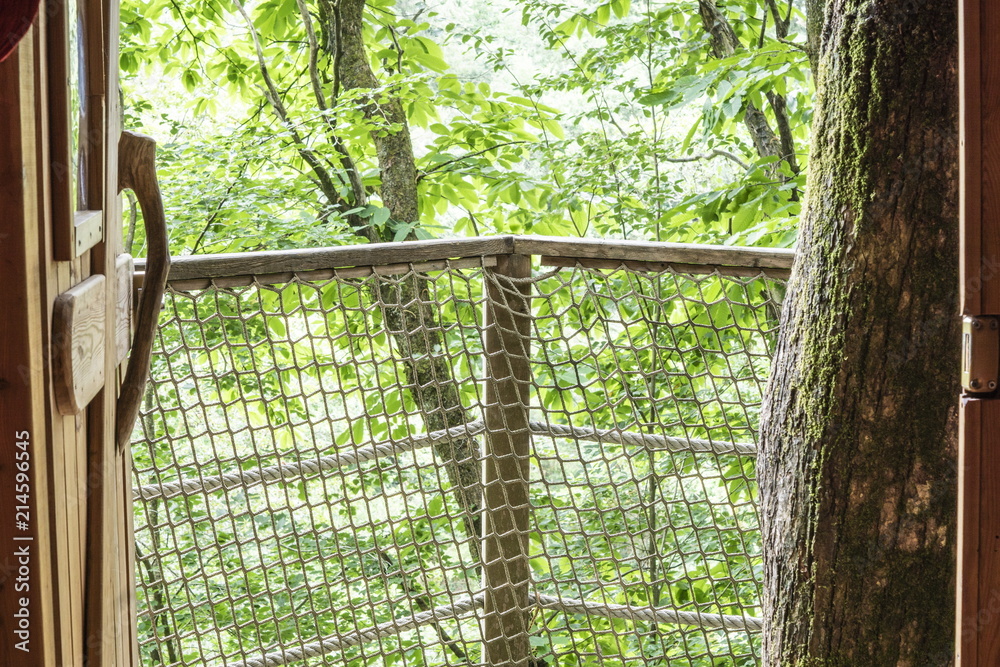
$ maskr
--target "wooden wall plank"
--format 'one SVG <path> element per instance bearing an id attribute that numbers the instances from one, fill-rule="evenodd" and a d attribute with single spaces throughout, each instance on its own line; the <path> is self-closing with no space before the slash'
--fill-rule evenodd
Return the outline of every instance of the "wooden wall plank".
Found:
<path id="1" fill-rule="evenodd" d="M 74 173 L 70 139 L 73 120 L 70 116 L 69 91 L 67 84 L 70 79 L 69 34 L 69 20 L 65 0 L 46 0 L 43 13 L 48 19 L 46 47 L 47 55 L 49 136 L 50 140 L 50 165 L 51 185 L 53 257 L 58 260 L 71 261 L 77 257 L 74 235 L 74 215 L 76 203 L 72 194 Z"/>
<path id="2" fill-rule="evenodd" d="M 117 389 L 118 366 L 114 336 L 107 336 L 106 375 L 109 381 L 91 404 L 87 466 L 92 491 L 88 503 L 86 564 L 87 570 L 85 647 L 88 664 L 104 667 L 139 667 L 136 629 L 131 509 L 131 457 L 117 451 L 115 436 Z M 91 184 L 100 188 L 91 192 L 91 201 L 99 202 L 105 216 L 104 240 L 93 249 L 93 270 L 115 276 L 117 257 L 122 253 L 121 214 L 118 192 L 118 141 L 121 131 L 118 103 L 118 3 L 105 0 L 85 0 L 92 18 L 99 10 L 103 43 L 107 45 L 102 66 L 105 78 L 101 85 L 91 87 L 91 109 L 102 108 L 101 167 Z M 113 326 L 117 310 L 116 280 L 109 280 L 106 321 Z"/>
<path id="3" fill-rule="evenodd" d="M 962 0 L 959 4 L 960 74 L 960 219 L 961 231 L 960 272 L 963 277 L 960 290 L 961 310 L 962 314 L 983 314 L 981 296 L 980 259 L 982 254 L 981 223 L 982 204 L 981 195 L 981 153 L 980 24 L 980 0 Z"/>
<path id="4" fill-rule="evenodd" d="M 120 254 L 116 261 L 117 298 L 116 313 L 114 324 L 115 350 L 115 358 L 116 364 L 122 364 L 131 346 L 132 330 L 133 294 L 133 282 L 134 262 L 130 254 Z"/>
<path id="5" fill-rule="evenodd" d="M 9 574 L 0 578 L 0 617 L 10 630 L 0 637 L 0 664 L 27 667 L 51 664 L 55 651 L 52 606 L 53 588 L 49 547 L 48 502 L 49 485 L 46 441 L 45 381 L 42 333 L 38 325 L 42 320 L 42 289 L 39 242 L 38 138 L 35 60 L 37 29 L 27 35 L 11 57 L 0 64 L 0 180 L 0 207 L 5 219 L 2 257 L 0 261 L 0 310 L 5 316 L 4 345 L 0 346 L 0 509 L 0 571 Z M 7 625 L 16 618 L 17 628 Z"/>
<path id="6" fill-rule="evenodd" d="M 956 665 L 963 667 L 978 667 L 977 636 L 979 597 L 979 498 L 981 482 L 980 456 L 981 450 L 980 436 L 981 432 L 983 401 L 978 399 L 963 400 L 959 426 L 962 442 L 959 454 L 959 496 L 956 631 Z"/>
<path id="7" fill-rule="evenodd" d="M 980 249 L 982 290 L 981 305 L 985 313 L 1000 314 L 1000 41 L 997 37 L 1000 33 L 1000 2 L 981 2 L 979 3 L 980 17 L 979 44 L 980 50 L 980 164 L 981 176 L 980 233 L 981 245 Z"/>
<path id="8" fill-rule="evenodd" d="M 1000 457 L 995 455 L 1000 449 L 1000 401 L 992 399 L 964 399 L 962 407 L 960 430 L 962 441 L 959 463 L 960 488 L 959 505 L 959 551 L 958 572 L 956 664 L 962 667 L 990 667 L 1000 664 L 1000 529 L 1000 486 L 996 481 L 1000 476 Z"/>
<path id="9" fill-rule="evenodd" d="M 38 258 L 43 288 L 41 332 L 44 349 L 51 350 L 51 337 L 52 305 L 57 294 L 70 286 L 70 263 L 52 263 L 54 245 L 52 223 L 53 197 L 51 177 L 51 127 L 49 115 L 49 76 L 48 53 L 49 29 L 48 12 L 41 12 L 38 16 L 35 33 L 37 37 L 35 85 L 39 101 L 35 109 L 40 141 L 37 148 L 38 162 L 39 221 L 40 241 Z M 46 425 L 46 439 L 49 444 L 49 458 L 47 471 L 51 484 L 49 515 L 50 531 L 50 555 L 54 591 L 73 591 L 69 567 L 69 558 L 65 557 L 68 541 L 68 530 L 66 518 L 66 503 L 60 501 L 60 490 L 66 488 L 64 459 L 65 425 L 66 419 L 58 415 L 52 393 L 51 364 L 43 364 L 43 373 L 46 386 L 46 412 L 49 416 Z M 57 596 L 53 601 L 53 630 L 54 652 L 52 659 L 56 664 L 77 667 L 71 656 L 75 644 L 72 632 L 71 605 L 62 603 L 62 596 Z"/>

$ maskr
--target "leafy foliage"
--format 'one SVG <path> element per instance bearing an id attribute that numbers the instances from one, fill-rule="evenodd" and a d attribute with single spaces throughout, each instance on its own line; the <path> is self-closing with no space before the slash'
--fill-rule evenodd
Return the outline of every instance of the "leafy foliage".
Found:
<path id="1" fill-rule="evenodd" d="M 181 254 L 314 246 L 447 235 L 526 233 L 752 245 L 792 245 L 804 186 L 812 91 L 798 8 L 753 0 L 719 1 L 711 24 L 699 0 L 580 3 L 516 0 L 494 5 L 448 2 L 437 15 L 419 0 L 368 1 L 361 35 L 376 88 L 344 89 L 331 39 L 330 2 L 274 0 L 239 2 L 124 1 L 121 51 L 129 124 L 158 137 L 173 252 Z M 139 504 L 139 565 L 145 584 L 140 630 L 148 664 L 189 664 L 369 626 L 449 600 L 450 591 L 476 588 L 476 561 L 458 526 L 461 509 L 429 457 L 403 464 L 393 458 L 363 464 L 351 478 L 307 480 L 230 495 Z M 163 327 L 142 434 L 134 448 L 140 485 L 274 465 L 300 455 L 306 441 L 321 455 L 422 430 L 421 410 L 400 377 L 384 316 L 362 284 L 334 281 L 320 289 L 217 290 L 207 298 L 172 297 L 172 326 Z M 560 423 L 610 429 L 630 427 L 691 437 L 752 441 L 782 286 L 762 279 L 729 285 L 583 273 L 539 283 L 535 405 Z M 531 565 L 539 592 L 587 582 L 614 604 L 689 606 L 710 613 L 753 614 L 760 579 L 752 464 L 740 458 L 641 452 L 605 446 L 574 450 L 556 440 L 537 447 Z M 667 634 L 621 621 L 538 614 L 534 650 L 553 665 L 652 663 L 668 665 L 753 664 L 754 639 L 692 630 Z M 465 325 L 478 321 L 482 286 L 455 279 L 433 283 L 443 345 L 462 406 L 477 407 L 481 339 Z M 479 659 L 475 622 L 455 623 L 458 651 L 415 631 L 384 641 L 377 662 L 417 664 Z M 378 140 L 405 132 L 413 136 L 418 220 L 393 220 Z M 388 99 L 401 103 L 405 123 L 371 111 Z M 372 654 L 352 647 L 341 658 L 352 665 L 373 664 Z M 722 56 L 713 26 L 728 25 L 735 40 Z M 379 502 L 403 518 L 361 520 Z M 326 390 L 338 393 L 340 405 L 315 404 Z M 133 219 L 135 254 L 142 254 L 143 232 Z M 522 53 L 533 53 L 542 68 L 525 67 Z M 262 448 L 255 434 L 266 431 L 275 439 Z M 768 135 L 780 152 L 761 150 Z"/>
<path id="2" fill-rule="evenodd" d="M 173 235 L 176 253 L 348 242 L 352 213 L 383 232 L 390 218 L 379 210 L 380 175 L 372 134 L 412 131 L 417 159 L 421 235 L 507 233 L 612 236 L 693 242 L 790 245 L 801 199 L 812 91 L 806 55 L 795 43 L 795 31 L 779 38 L 768 19 L 769 4 L 746 0 L 725 2 L 720 9 L 740 43 L 731 56 L 716 59 L 696 0 L 632 3 L 622 0 L 581 7 L 545 0 L 517 0 L 476 17 L 487 26 L 447 22 L 421 4 L 397 6 L 389 0 L 368 3 L 364 33 L 369 60 L 380 86 L 371 93 L 339 90 L 333 59 L 321 49 L 315 56 L 316 87 L 310 74 L 312 53 L 297 0 L 270 0 L 247 6 L 253 23 L 244 22 L 233 2 L 183 3 L 157 1 L 123 6 L 123 64 L 132 123 L 166 136 L 161 162 L 174 224 L 181 228 Z M 745 124 L 748 105 L 764 110 L 773 135 L 785 124 L 794 142 L 794 164 L 758 152 Z M 383 124 L 363 111 L 371 95 L 398 98 L 405 108 L 407 128 Z M 275 117 L 251 37 L 259 38 L 266 70 L 279 92 L 288 122 Z M 355 162 L 371 201 L 357 202 L 340 161 L 339 145 Z M 300 149 L 308 149 L 338 184 L 334 202 L 322 196 L 315 171 Z M 548 72 L 524 72 L 520 51 L 540 51 Z M 523 23 L 522 33 L 495 35 L 501 21 Z M 473 66 L 466 78 L 447 61 L 472 58 Z M 317 33 L 324 14 L 319 6 L 308 9 Z M 250 237 L 233 238 L 228 221 L 251 231 Z M 788 7 L 791 29 L 802 23 L 797 10 Z M 785 99 L 779 114 L 769 103 L 769 96 Z M 382 236 L 404 238 L 413 226 Z M 226 201 L 215 216 L 211 205 Z"/>

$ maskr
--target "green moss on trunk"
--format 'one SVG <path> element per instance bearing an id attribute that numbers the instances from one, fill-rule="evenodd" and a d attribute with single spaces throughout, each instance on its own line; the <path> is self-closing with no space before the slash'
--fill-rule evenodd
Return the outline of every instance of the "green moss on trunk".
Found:
<path id="1" fill-rule="evenodd" d="M 800 234 L 798 259 L 785 301 L 785 320 L 765 412 L 759 471 L 765 548 L 765 664 L 800 667 L 946 665 L 951 662 L 958 352 L 957 93 L 957 17 L 954 3 L 937 0 L 830 0 L 819 56 L 818 97 L 806 212 Z"/>

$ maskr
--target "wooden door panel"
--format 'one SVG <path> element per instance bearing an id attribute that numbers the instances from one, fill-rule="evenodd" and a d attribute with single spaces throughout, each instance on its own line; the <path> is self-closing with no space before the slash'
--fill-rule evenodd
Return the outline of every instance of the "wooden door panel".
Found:
<path id="1" fill-rule="evenodd" d="M 87 113 L 78 117 L 70 110 L 67 86 L 68 31 L 64 0 L 48 0 L 28 36 L 0 67 L 0 209 L 5 213 L 0 228 L 0 310 L 4 319 L 4 342 L 0 354 L 0 509 L 17 502 L 19 474 L 28 475 L 27 522 L 13 512 L 0 512 L 0 665 L 138 666 L 132 582 L 130 460 L 115 450 L 116 400 L 129 324 L 121 325 L 121 310 L 130 308 L 121 286 L 130 286 L 128 262 L 122 260 L 117 164 L 119 125 L 117 68 L 118 4 L 111 0 L 77 0 L 87 48 L 81 55 L 88 76 L 83 91 Z M 51 360 L 58 355 L 73 359 L 65 338 L 52 331 L 55 305 L 87 279 L 103 291 L 90 318 L 101 330 L 101 353 L 87 354 L 86 362 L 99 362 L 105 383 L 85 406 L 92 390 L 82 394 L 68 414 L 60 414 Z M 26 596 L 30 644 L 18 647 L 12 639 L 23 592 Z M 80 123 L 79 153 L 73 151 L 69 133 L 73 122 Z M 17 455 L 30 447 L 30 470 L 19 472 Z M 30 558 L 27 582 L 18 582 L 20 558 Z M 28 555 L 14 551 L 14 543 L 31 543 Z M 76 178 L 76 195 L 65 179 Z M 11 441 L 12 433 L 31 436 Z M 70 167 L 77 155 L 81 169 Z"/>

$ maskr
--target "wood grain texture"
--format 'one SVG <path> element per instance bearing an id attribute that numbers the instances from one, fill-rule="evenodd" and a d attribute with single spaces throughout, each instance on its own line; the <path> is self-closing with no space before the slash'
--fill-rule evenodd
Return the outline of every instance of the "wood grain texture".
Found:
<path id="1" fill-rule="evenodd" d="M 114 354 L 113 341 L 109 340 L 106 366 L 109 382 L 95 401 L 88 435 L 87 476 L 90 492 L 87 521 L 88 538 L 86 559 L 87 575 L 85 640 L 86 664 L 104 667 L 138 667 L 134 578 L 133 544 L 130 519 L 129 457 L 119 449 L 120 415 L 120 396 L 116 398 L 117 388 L 111 380 L 119 371 Z M 94 265 L 110 275 L 114 272 L 117 256 L 123 252 L 119 190 L 120 180 L 121 113 L 118 107 L 118 82 L 119 2 L 105 0 L 85 0 L 94 19 L 87 22 L 99 35 L 103 46 L 93 67 L 100 69 L 101 84 L 91 89 L 101 100 L 100 137 L 94 144 L 102 166 L 91 179 L 98 189 L 91 193 L 92 206 L 104 210 L 108 221 L 104 242 L 94 248 Z M 155 178 L 152 161 L 147 161 L 143 171 L 133 174 L 144 185 Z M 116 299 L 110 295 L 106 311 L 109 322 L 114 316 Z M 163 211 L 143 208 L 144 218 L 147 222 Z M 155 256 L 160 251 L 166 256 L 166 249 L 157 248 L 155 239 L 150 239 L 149 251 Z M 126 378 L 132 374 L 132 360 L 138 356 L 134 341 Z M 140 303 L 140 318 L 144 309 Z"/>
<path id="2" fill-rule="evenodd" d="M 956 665 L 963 667 L 989 667 L 1000 664 L 1000 495 L 997 481 L 1000 477 L 1000 457 L 995 455 L 1000 449 L 1000 401 L 993 399 L 964 399 L 962 405 L 960 432 L 959 485 L 959 557 L 958 564 Z"/>
<path id="3" fill-rule="evenodd" d="M 622 260 L 762 268 L 790 269 L 794 259 L 794 250 L 765 248 L 629 241 L 524 236 L 515 238 L 514 252 L 526 255 L 542 255 L 561 257 Z"/>
<path id="4" fill-rule="evenodd" d="M 773 269 L 777 278 L 792 269 L 794 250 L 665 243 L 616 241 L 545 237 L 500 236 L 426 241 L 415 241 L 284 251 L 268 251 L 180 257 L 172 258 L 169 282 L 267 274 L 289 274 L 338 268 L 377 266 L 407 262 L 438 261 L 448 259 L 517 254 L 546 256 L 549 262 L 572 259 L 645 262 L 650 266 L 683 265 L 693 270 L 716 270 L 729 275 L 743 275 L 745 269 Z M 136 264 L 137 271 L 144 271 L 145 263 L 139 259 Z"/>
<path id="5" fill-rule="evenodd" d="M 485 392 L 486 449 L 483 470 L 484 500 L 484 522 L 483 571 L 486 594 L 484 617 L 484 663 L 493 667 L 527 667 L 531 655 L 529 586 L 528 533 L 530 527 L 529 462 L 531 439 L 528 423 L 528 409 L 530 398 L 530 283 L 516 283 L 511 280 L 531 276 L 530 257 L 517 254 L 504 258 L 494 272 L 495 280 L 489 280 L 484 348 L 487 358 L 487 378 Z"/>
<path id="6" fill-rule="evenodd" d="M 781 280 L 787 280 L 790 275 L 790 269 L 757 268 L 717 265 L 676 263 L 670 262 L 580 258 L 568 257 L 553 257 L 544 255 L 539 260 L 540 266 L 573 267 L 577 266 L 608 270 L 618 270 L 624 268 L 634 271 L 657 273 L 672 271 L 683 274 L 694 275 L 717 274 L 738 277 L 754 277 L 762 275 Z"/>
<path id="7" fill-rule="evenodd" d="M 132 351 L 118 398 L 116 410 L 116 440 L 120 450 L 128 445 L 148 378 L 152 349 L 165 287 L 171 264 L 165 215 L 156 174 L 156 144 L 152 138 L 129 132 L 122 132 L 118 147 L 118 189 L 132 189 L 142 210 L 147 242 L 147 264 L 144 273 L 144 284 L 135 319 L 135 335 L 132 344 Z"/>
<path id="8" fill-rule="evenodd" d="M 463 259 L 445 260 L 376 266 L 343 268 L 268 274 L 233 276 L 212 279 L 200 278 L 168 281 L 172 289 L 182 291 L 193 291 L 207 289 L 212 287 L 225 288 L 249 286 L 253 284 L 264 285 L 279 285 L 298 280 L 305 282 L 319 282 L 334 279 L 344 279 L 361 278 L 377 275 L 385 276 L 406 274 L 411 271 L 420 272 L 427 272 L 457 269 L 467 269 L 496 266 L 498 259 L 494 256 L 488 256 Z M 145 272 L 135 272 L 133 282 L 135 289 L 141 289 L 145 280 Z"/>
<path id="9" fill-rule="evenodd" d="M 981 161 L 982 157 L 981 96 L 981 43 L 980 24 L 981 0 L 961 0 L 959 4 L 959 30 L 960 52 L 959 62 L 960 202 L 960 225 L 961 229 L 960 270 L 961 275 L 960 306 L 962 314 L 977 315 L 984 314 L 981 295 L 982 285 L 981 269 L 982 245 L 982 178 Z"/>
<path id="10" fill-rule="evenodd" d="M 51 206 L 53 257 L 57 260 L 70 261 L 76 258 L 74 231 L 74 214 L 77 205 L 73 195 L 73 161 L 71 153 L 71 124 L 75 121 L 70 116 L 70 92 L 67 84 L 70 80 L 69 31 L 69 19 L 65 1 L 60 0 L 46 2 L 42 15 L 47 18 L 46 63 L 47 78 L 49 143 L 49 172 L 51 187 Z"/>
<path id="11" fill-rule="evenodd" d="M 324 269 L 397 264 L 402 261 L 416 262 L 507 254 L 512 251 L 512 237 L 481 238 L 383 243 L 328 248 L 253 252 L 181 257 L 171 258 L 170 280 L 198 279 L 260 274 L 293 273 Z M 137 270 L 145 270 L 145 264 L 137 263 Z"/>
<path id="12" fill-rule="evenodd" d="M 0 664 L 24 667 L 39 667 L 56 663 L 52 608 L 54 596 L 50 552 L 48 451 L 46 445 L 46 378 L 42 326 L 43 318 L 39 223 L 45 204 L 40 184 L 39 125 L 35 107 L 38 99 L 36 63 L 39 33 L 33 28 L 7 60 L 0 63 L 0 209 L 3 213 L 3 251 L 0 263 L 0 311 L 4 315 L 3 343 L 0 347 L 0 493 L 5 511 L 0 517 L 0 543 L 6 545 L 0 556 L 0 596 Z M 27 527 L 17 524 L 14 503 L 18 473 L 26 475 L 32 491 L 27 506 Z M 30 627 L 30 653 L 16 649 L 15 618 L 26 609 Z M 25 575 L 29 588 L 17 590 L 23 564 L 15 549 L 26 548 L 29 570 Z M 18 441 L 29 443 L 27 449 L 17 447 Z M 27 450 L 28 458 L 16 456 Z"/>
<path id="13" fill-rule="evenodd" d="M 117 286 L 116 295 L 117 301 L 115 322 L 114 320 L 115 352 L 116 365 L 121 363 L 126 357 L 131 346 L 132 335 L 133 299 L 133 282 L 134 262 L 132 256 L 127 254 L 121 254 L 116 259 L 116 274 Z"/>
<path id="14" fill-rule="evenodd" d="M 75 212 L 73 229 L 75 256 L 79 256 L 103 240 L 104 223 L 103 212 L 99 210 L 85 210 Z"/>
<path id="15" fill-rule="evenodd" d="M 69 538 L 67 518 L 71 506 L 59 492 L 65 488 L 67 498 L 72 497 L 66 474 L 67 448 L 65 443 L 73 443 L 76 436 L 75 417 L 64 417 L 51 408 L 48 415 L 49 461 L 47 472 L 52 490 L 47 500 L 49 504 L 49 524 L 48 539 L 52 553 L 67 556 L 55 559 L 51 574 L 53 590 L 62 592 L 53 602 L 52 638 L 55 650 L 50 654 L 57 665 L 79 667 L 71 655 L 72 648 L 82 642 L 82 619 L 79 632 L 74 634 L 74 602 L 82 601 L 83 577 L 73 578 L 70 573 L 72 560 L 80 561 L 82 548 Z M 49 23 L 44 11 L 38 18 L 37 34 L 40 41 L 35 55 L 36 71 L 35 88 L 39 101 L 36 107 L 36 123 L 39 128 L 38 159 L 39 207 L 45 224 L 40 225 L 39 262 L 43 302 L 41 328 L 44 349 L 51 349 L 51 306 L 58 294 L 75 284 L 70 275 L 73 264 L 69 262 L 53 262 L 52 193 L 50 125 L 48 47 L 43 44 L 49 40 Z M 45 375 L 48 404 L 53 405 L 51 367 Z"/>
<path id="16" fill-rule="evenodd" d="M 1000 314 L 1000 38 L 1000 2 L 979 0 L 979 96 L 978 133 L 980 142 L 978 147 L 978 167 L 981 178 L 978 213 L 979 235 L 979 255 L 970 259 L 980 262 L 980 307 L 985 314 Z M 975 128 L 971 128 L 970 147 L 975 151 Z M 968 224 L 976 225 L 976 216 L 972 215 Z M 977 197 L 974 187 L 968 197 Z M 975 174 L 970 171 L 970 180 L 975 180 Z M 974 169 L 977 165 L 971 164 L 969 169 Z M 970 290 L 978 286 L 970 284 Z"/>
<path id="17" fill-rule="evenodd" d="M 981 463 L 983 406 L 985 401 L 978 399 L 967 399 L 962 402 L 959 430 L 959 479 L 957 587 L 956 606 L 956 667 L 978 667 L 979 551 L 980 529 L 980 497 L 982 477 Z"/>
<path id="18" fill-rule="evenodd" d="M 105 378 L 105 352 L 104 347 L 107 323 L 105 319 L 106 281 L 104 275 L 94 275 L 60 295 L 54 305 L 51 353 L 52 357 L 55 393 L 59 411 L 65 415 L 77 414 L 84 409 L 103 386 Z"/>

